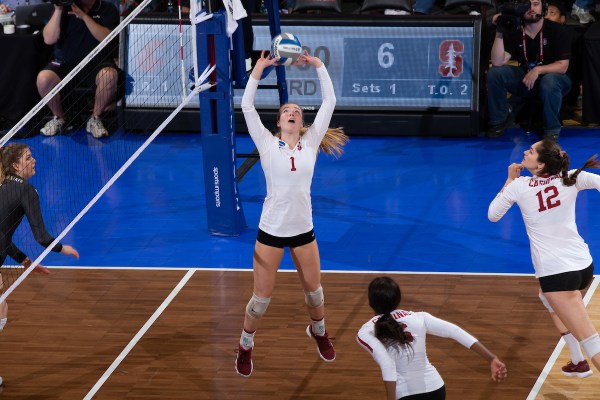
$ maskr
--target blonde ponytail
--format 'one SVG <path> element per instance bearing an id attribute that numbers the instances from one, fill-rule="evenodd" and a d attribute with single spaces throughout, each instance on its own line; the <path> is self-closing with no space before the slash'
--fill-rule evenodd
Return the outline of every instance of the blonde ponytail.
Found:
<path id="1" fill-rule="evenodd" d="M 319 150 L 323 151 L 326 155 L 331 155 L 336 158 L 339 158 L 343 153 L 343 148 L 349 140 L 349 138 L 344 132 L 342 127 L 338 127 L 336 128 L 328 128 L 319 146 Z M 308 130 L 307 126 L 300 129 L 300 135 L 302 136 Z"/>

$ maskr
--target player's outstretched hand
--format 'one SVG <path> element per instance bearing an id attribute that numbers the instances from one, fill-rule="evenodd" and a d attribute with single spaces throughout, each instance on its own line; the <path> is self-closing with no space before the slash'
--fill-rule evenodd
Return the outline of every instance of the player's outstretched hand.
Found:
<path id="1" fill-rule="evenodd" d="M 40 264 L 38 264 L 33 270 L 32 272 L 37 274 L 46 275 L 50 275 L 52 272 L 46 267 Z"/>
<path id="2" fill-rule="evenodd" d="M 32 272 L 38 274 L 47 275 L 52 274 L 50 270 L 44 266 L 40 264 L 38 264 L 33 270 Z M 27 257 L 21 264 L 26 268 L 29 268 L 33 262 L 32 261 L 32 260 Z"/>
<path id="3" fill-rule="evenodd" d="M 256 62 L 255 69 L 259 68 L 262 70 L 261 71 L 268 67 L 276 65 L 279 60 L 279 58 L 278 57 L 272 58 L 270 54 L 264 50 L 261 52 L 261 56 Z"/>
<path id="4" fill-rule="evenodd" d="M 306 49 L 303 54 L 300 55 L 296 61 L 291 64 L 294 65 L 304 65 L 309 64 L 315 66 L 315 68 L 318 68 L 323 64 L 321 60 L 317 57 L 312 57 Z"/>
<path id="5" fill-rule="evenodd" d="M 60 253 L 64 255 L 67 255 L 75 257 L 77 259 L 79 259 L 79 254 L 77 250 L 71 246 L 69 245 L 63 245 L 62 249 Z"/>
<path id="6" fill-rule="evenodd" d="M 497 358 L 494 358 L 491 362 L 490 366 L 491 368 L 491 376 L 493 381 L 499 383 L 506 379 L 508 374 L 507 371 L 506 365 Z"/>

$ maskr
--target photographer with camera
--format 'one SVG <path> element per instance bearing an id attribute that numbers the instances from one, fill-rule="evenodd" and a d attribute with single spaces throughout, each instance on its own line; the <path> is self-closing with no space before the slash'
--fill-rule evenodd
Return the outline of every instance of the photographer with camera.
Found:
<path id="1" fill-rule="evenodd" d="M 47 94 L 105 38 L 119 23 L 118 9 L 112 4 L 101 0 L 52 0 L 55 10 L 50 20 L 43 30 L 43 37 L 46 44 L 54 46 L 54 59 L 37 75 L 37 87 L 42 98 Z M 97 138 L 107 136 L 108 132 L 103 125 L 100 116 L 116 97 L 118 82 L 123 73 L 114 63 L 115 48 L 109 45 L 75 77 L 75 85 L 95 88 L 95 93 L 93 113 L 86 125 L 86 130 Z M 54 116 L 41 130 L 42 135 L 52 136 L 62 132 L 66 128 L 65 113 L 61 103 L 61 95 L 59 92 L 48 104 Z"/>
<path id="2" fill-rule="evenodd" d="M 570 79 L 566 74 L 569 65 L 571 46 L 569 37 L 562 25 L 544 18 L 547 6 L 539 0 L 530 0 L 530 2 L 513 2 L 503 4 L 500 8 L 501 14 L 496 20 L 497 30 L 491 52 L 491 66 L 487 76 L 489 125 L 486 135 L 491 138 L 501 136 L 510 125 L 527 98 L 536 96 L 540 98 L 543 109 L 544 135 L 558 139 L 561 130 L 560 111 L 563 97 L 569 92 L 571 85 Z M 506 96 L 511 93 L 510 101 Z M 515 61 L 519 66 L 512 65 Z"/>

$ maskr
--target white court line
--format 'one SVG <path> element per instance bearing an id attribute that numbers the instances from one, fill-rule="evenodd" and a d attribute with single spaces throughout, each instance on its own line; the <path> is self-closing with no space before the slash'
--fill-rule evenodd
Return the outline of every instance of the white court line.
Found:
<path id="1" fill-rule="evenodd" d="M 501 276 L 533 277 L 534 273 L 484 273 L 462 272 L 444 272 L 422 271 L 382 270 L 384 271 L 372 270 L 333 270 L 321 269 L 321 273 L 365 274 L 396 275 L 454 275 L 477 276 L 490 276 L 492 277 Z M 187 271 L 191 270 L 198 271 L 242 272 L 253 272 L 252 267 L 244 268 L 216 268 L 194 267 L 150 267 L 122 266 L 118 267 L 114 266 L 53 266 L 43 265 L 50 269 L 73 269 L 114 270 L 128 270 L 133 271 L 137 270 L 144 271 L 150 270 L 165 271 Z M 277 272 L 298 272 L 294 269 L 284 269 L 280 268 Z M 12 266 L 0 266 L 0 268 L 18 268 L 25 269 L 20 265 Z"/>
<path id="2" fill-rule="evenodd" d="M 565 343 L 561 338 L 558 343 L 532 389 L 528 396 L 526 400 L 534 400 L 549 374 L 560 354 L 565 344 Z M 600 279 L 596 275 L 595 277 L 586 293 L 586 295 L 583 300 L 586 307 L 591 299 L 595 291 L 600 283 Z"/>
<path id="3" fill-rule="evenodd" d="M 160 306 L 134 337 L 97 382 L 83 399 L 86 400 L 90 400 L 97 392 L 118 366 L 156 320 L 175 297 L 195 272 L 195 270 L 190 270 L 182 279 Z"/>

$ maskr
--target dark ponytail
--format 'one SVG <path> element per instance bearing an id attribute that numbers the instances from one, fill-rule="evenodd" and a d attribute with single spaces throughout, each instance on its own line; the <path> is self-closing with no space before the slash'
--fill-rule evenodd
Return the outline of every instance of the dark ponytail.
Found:
<path id="1" fill-rule="evenodd" d="M 566 186 L 571 186 L 576 183 L 577 177 L 582 170 L 592 168 L 600 168 L 600 162 L 596 160 L 597 154 L 589 158 L 582 167 L 578 169 L 569 176 L 568 173 L 570 161 L 568 154 L 563 150 L 557 142 L 551 139 L 543 139 L 536 150 L 538 154 L 538 162 L 545 164 L 544 168 L 540 173 L 540 175 L 546 174 L 551 175 L 560 175 L 563 183 Z"/>
<path id="2" fill-rule="evenodd" d="M 405 332 L 403 324 L 398 323 L 391 314 L 396 310 L 401 300 L 401 293 L 400 288 L 394 280 L 388 277 L 377 277 L 369 285 L 368 292 L 369 304 L 374 311 L 382 316 L 375 322 L 375 336 L 383 343 L 385 347 L 394 347 L 406 350 L 412 350 L 410 344 L 413 340 L 412 336 L 409 332 Z"/>

